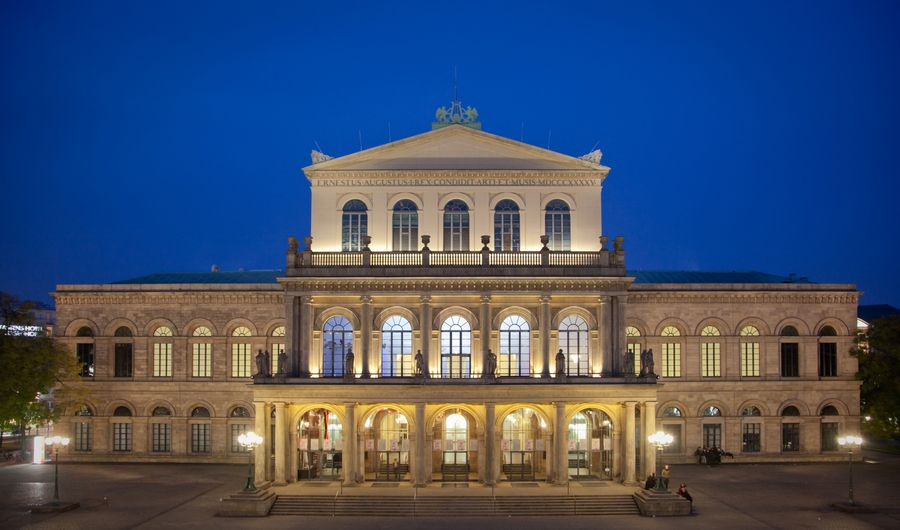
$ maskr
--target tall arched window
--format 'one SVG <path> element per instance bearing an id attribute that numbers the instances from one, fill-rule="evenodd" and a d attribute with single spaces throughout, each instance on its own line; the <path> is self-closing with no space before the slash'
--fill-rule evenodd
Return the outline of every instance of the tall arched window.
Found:
<path id="1" fill-rule="evenodd" d="M 701 373 L 703 377 L 721 377 L 720 368 L 721 364 L 720 360 L 720 344 L 717 339 L 713 339 L 708 337 L 720 337 L 720 331 L 714 326 L 709 325 L 704 327 L 701 331 L 701 337 L 704 337 L 701 347 Z"/>
<path id="2" fill-rule="evenodd" d="M 627 350 L 631 356 L 633 354 L 634 375 L 640 375 L 640 370 L 641 340 L 641 333 L 639 329 L 633 326 L 626 326 L 626 330 Z"/>
<path id="3" fill-rule="evenodd" d="M 192 367 L 191 371 L 192 377 L 211 377 L 212 359 L 212 345 L 211 340 L 212 334 L 210 329 L 206 326 L 201 325 L 196 327 L 193 331 L 190 339 L 192 350 Z"/>
<path id="4" fill-rule="evenodd" d="M 268 350 L 270 353 L 270 369 L 272 374 L 279 374 L 279 355 L 285 348 L 285 341 L 286 331 L 285 326 L 279 326 L 273 329 L 268 340 Z"/>
<path id="5" fill-rule="evenodd" d="M 832 377 L 838 375 L 837 366 L 837 343 L 832 341 L 835 339 L 823 339 L 823 337 L 833 337 L 837 335 L 835 329 L 831 326 L 824 326 L 819 333 L 820 338 L 818 346 L 819 352 L 819 375 L 822 377 Z"/>
<path id="6" fill-rule="evenodd" d="M 323 377 L 342 377 L 344 373 L 345 358 L 348 352 L 352 347 L 353 330 L 350 321 L 342 316 L 336 316 L 331 318 L 325 323 L 323 331 L 323 358 L 322 373 Z"/>
<path id="7" fill-rule="evenodd" d="M 519 207 L 513 200 L 506 199 L 499 202 L 495 208 L 494 223 L 494 235 L 495 251 L 518 251 L 520 234 Z"/>
<path id="8" fill-rule="evenodd" d="M 152 452 L 167 452 L 171 451 L 171 412 L 166 406 L 156 406 L 152 412 L 151 428 L 152 434 Z"/>
<path id="9" fill-rule="evenodd" d="M 401 316 L 392 316 L 385 321 L 382 327 L 382 377 L 400 377 L 413 375 L 412 362 L 412 330 L 409 321 Z"/>
<path id="10" fill-rule="evenodd" d="M 570 209 L 568 204 L 564 200 L 556 199 L 549 202 L 546 207 L 545 214 L 545 234 L 549 237 L 548 248 L 554 251 L 567 251 L 571 250 L 570 245 L 571 233 Z"/>
<path id="11" fill-rule="evenodd" d="M 443 251 L 465 251 L 469 250 L 469 218 L 468 205 L 461 200 L 455 199 L 448 202 L 444 207 L 443 236 Z"/>
<path id="12" fill-rule="evenodd" d="M 662 367 L 661 373 L 662 377 L 681 377 L 681 342 L 671 337 L 680 337 L 681 333 L 679 329 L 674 326 L 668 325 L 661 332 L 661 336 L 663 341 L 661 345 L 662 349 L 661 355 Z"/>
<path id="13" fill-rule="evenodd" d="M 208 409 L 204 407 L 195 407 L 191 413 L 191 419 L 189 420 L 191 428 L 191 453 L 209 453 L 211 448 L 210 437 L 210 430 L 211 426 L 210 419 L 211 415 Z"/>
<path id="14" fill-rule="evenodd" d="M 172 377 L 172 363 L 173 333 L 171 329 L 166 326 L 158 326 L 153 333 L 153 377 Z"/>
<path id="15" fill-rule="evenodd" d="M 471 342 L 471 330 L 469 322 L 465 318 L 458 316 L 452 316 L 443 322 L 441 328 L 441 373 L 443 378 L 470 378 Z"/>
<path id="16" fill-rule="evenodd" d="M 123 406 L 119 406 L 114 410 L 113 415 L 117 419 L 113 420 L 113 451 L 120 452 L 128 452 L 132 450 L 132 424 L 130 418 L 132 414 L 131 410 L 127 407 Z M 123 417 L 127 417 L 130 419 L 119 419 Z"/>
<path id="17" fill-rule="evenodd" d="M 133 332 L 129 327 L 121 326 L 116 329 L 114 335 L 116 337 L 114 345 L 114 377 L 132 377 L 133 373 Z"/>
<path id="18" fill-rule="evenodd" d="M 251 330 L 244 326 L 238 326 L 232 333 L 232 377 L 252 377 L 252 360 L 252 345 L 249 341 L 252 334 Z"/>
<path id="19" fill-rule="evenodd" d="M 500 352 L 499 359 L 498 376 L 525 377 L 530 376 L 530 329 L 528 323 L 521 316 L 510 316 L 503 320 L 500 327 L 499 338 Z"/>
<path id="20" fill-rule="evenodd" d="M 740 333 L 741 337 L 740 341 L 741 351 L 741 377 L 758 377 L 760 374 L 760 345 L 759 341 L 760 331 L 754 326 L 745 326 Z"/>
<path id="21" fill-rule="evenodd" d="M 588 359 L 589 355 L 588 340 L 588 325 L 580 316 L 571 315 L 562 320 L 559 327 L 558 343 L 566 358 L 566 370 L 568 376 L 588 375 Z"/>
<path id="22" fill-rule="evenodd" d="M 412 201 L 407 199 L 399 200 L 394 206 L 393 211 L 392 233 L 393 241 L 392 249 L 396 251 L 408 251 L 417 250 L 418 230 L 418 217 L 416 204 Z"/>
<path id="23" fill-rule="evenodd" d="M 367 236 L 367 207 L 362 201 L 353 199 L 347 202 L 343 207 L 342 222 L 342 251 L 361 251 L 365 246 L 362 241 L 363 236 Z"/>
<path id="24" fill-rule="evenodd" d="M 786 339 L 782 338 L 780 343 L 781 357 L 781 377 L 799 377 L 799 342 L 795 339 Z M 781 331 L 781 337 L 795 337 L 799 336 L 798 330 L 793 325 L 787 325 Z"/>
<path id="25" fill-rule="evenodd" d="M 81 338 L 77 342 L 76 347 L 76 351 L 78 362 L 81 366 L 80 376 L 85 377 L 94 377 L 94 334 L 93 329 L 87 326 L 83 326 L 77 330 L 76 337 Z"/>

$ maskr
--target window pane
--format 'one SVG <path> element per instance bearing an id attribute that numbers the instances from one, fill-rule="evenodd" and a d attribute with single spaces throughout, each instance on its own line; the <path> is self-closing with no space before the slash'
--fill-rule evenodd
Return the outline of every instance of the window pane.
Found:
<path id="1" fill-rule="evenodd" d="M 759 377 L 759 343 L 741 343 L 741 376 L 746 377 Z"/>
<path id="2" fill-rule="evenodd" d="M 799 343 L 781 343 L 781 373 L 782 377 L 799 377 Z"/>
<path id="3" fill-rule="evenodd" d="M 193 344 L 192 369 L 192 377 L 211 377 L 211 357 L 212 345 L 207 343 L 201 343 L 199 344 Z"/>
<path id="4" fill-rule="evenodd" d="M 702 377 L 720 377 L 720 343 L 701 343 L 702 357 Z"/>
<path id="5" fill-rule="evenodd" d="M 115 358 L 115 369 L 114 373 L 115 377 L 131 377 L 132 375 L 133 344 L 115 344 L 115 350 L 114 354 Z"/>
<path id="6" fill-rule="evenodd" d="M 168 343 L 156 343 L 154 346 L 154 360 L 153 373 L 154 377 L 172 377 L 172 344 Z"/>
<path id="7" fill-rule="evenodd" d="M 760 452 L 761 448 L 761 425 L 758 423 L 745 423 L 742 428 L 743 434 L 742 452 L 746 453 L 753 452 Z"/>
<path id="8" fill-rule="evenodd" d="M 837 343 L 819 343 L 819 375 L 825 377 L 832 377 L 837 376 Z"/>
<path id="9" fill-rule="evenodd" d="M 662 377 L 680 377 L 681 375 L 680 371 L 681 361 L 680 343 L 662 343 Z"/>
<path id="10" fill-rule="evenodd" d="M 232 377 L 252 377 L 251 366 L 251 357 L 252 353 L 251 348 L 251 344 L 247 343 L 243 343 L 239 344 L 232 344 Z"/>
<path id="11" fill-rule="evenodd" d="M 152 426 L 152 452 L 169 452 L 171 445 L 171 434 L 170 425 L 166 423 L 154 423 Z"/>

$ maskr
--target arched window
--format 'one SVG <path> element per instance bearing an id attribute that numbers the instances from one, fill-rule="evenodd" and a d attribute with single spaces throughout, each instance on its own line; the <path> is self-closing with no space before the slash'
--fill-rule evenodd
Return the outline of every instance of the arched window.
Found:
<path id="1" fill-rule="evenodd" d="M 469 378 L 471 371 L 471 330 L 469 322 L 461 316 L 451 316 L 442 323 L 441 330 L 441 373 L 443 378 Z"/>
<path id="2" fill-rule="evenodd" d="M 787 342 L 783 340 L 780 344 L 781 364 L 781 377 L 799 377 L 799 342 Z M 793 325 L 788 325 L 783 327 L 780 334 L 783 337 L 794 337 L 799 336 L 798 330 Z"/>
<path id="3" fill-rule="evenodd" d="M 545 216 L 545 234 L 549 237 L 548 248 L 553 251 L 567 251 L 571 250 L 570 244 L 571 234 L 570 208 L 568 204 L 562 200 L 556 199 L 549 202 L 546 207 Z"/>
<path id="4" fill-rule="evenodd" d="M 79 409 L 75 411 L 74 415 L 80 417 L 74 423 L 74 440 L 73 442 L 75 451 L 91 451 L 93 438 L 92 419 L 90 418 L 93 414 L 92 410 L 86 405 L 82 405 Z"/>
<path id="5" fill-rule="evenodd" d="M 236 407 L 230 412 L 230 417 L 235 418 L 249 418 L 250 415 L 247 409 L 243 407 Z"/>
<path id="6" fill-rule="evenodd" d="M 240 444 L 239 437 L 243 434 L 252 430 L 247 420 L 250 416 L 247 409 L 239 406 L 234 408 L 230 414 L 229 425 L 231 437 L 231 452 L 248 452 L 249 448 Z"/>
<path id="7" fill-rule="evenodd" d="M 760 374 L 760 345 L 759 341 L 760 331 L 754 326 L 746 326 L 740 331 L 741 361 L 741 377 L 758 377 Z"/>
<path id="8" fill-rule="evenodd" d="M 384 322 L 382 329 L 382 377 L 400 377 L 413 375 L 412 356 L 412 329 L 408 320 L 401 316 L 392 316 Z"/>
<path id="9" fill-rule="evenodd" d="M 742 414 L 744 416 L 761 416 L 761 412 L 759 408 L 755 406 L 748 406 L 743 409 Z"/>
<path id="10" fill-rule="evenodd" d="M 530 329 L 528 323 L 521 316 L 510 316 L 503 320 L 500 327 L 499 336 L 500 353 L 497 374 L 501 376 L 518 377 L 530 376 Z"/>
<path id="11" fill-rule="evenodd" d="M 392 234 L 392 248 L 396 251 L 408 251 L 417 250 L 418 230 L 418 217 L 416 205 L 412 200 L 404 199 L 397 202 L 394 206 L 393 211 Z"/>
<path id="12" fill-rule="evenodd" d="M 323 331 L 323 358 L 322 373 L 323 377 L 343 377 L 345 368 L 345 361 L 348 351 L 352 348 L 353 332 L 352 326 L 349 320 L 342 316 L 334 316 L 325 323 Z"/>
<path id="13" fill-rule="evenodd" d="M 164 406 L 156 406 L 152 412 L 154 419 L 151 423 L 152 443 L 152 452 L 157 453 L 171 451 L 171 425 L 169 417 L 171 416 L 170 410 Z"/>
<path id="14" fill-rule="evenodd" d="M 212 361 L 212 344 L 209 339 L 212 335 L 211 330 L 207 327 L 202 325 L 195 328 L 192 333 L 191 343 L 192 351 L 192 377 L 211 377 Z"/>
<path id="15" fill-rule="evenodd" d="M 640 330 L 633 326 L 626 326 L 626 332 L 627 344 L 626 349 L 629 354 L 633 356 L 634 362 L 634 375 L 640 375 L 640 366 L 641 344 L 640 340 L 641 334 Z"/>
<path id="16" fill-rule="evenodd" d="M 270 370 L 272 374 L 279 374 L 279 355 L 285 348 L 285 341 L 286 331 L 285 326 L 279 326 L 272 330 L 268 343 L 268 350 L 270 353 Z M 286 365 L 284 370 L 287 370 Z"/>
<path id="17" fill-rule="evenodd" d="M 818 346 L 819 352 L 819 373 L 820 377 L 834 377 L 838 375 L 837 357 L 837 342 L 823 341 L 822 337 L 833 337 L 837 335 L 835 329 L 831 326 L 824 326 L 819 333 L 820 338 Z M 832 339 L 824 339 L 827 340 L 834 340 Z"/>
<path id="18" fill-rule="evenodd" d="M 84 327 L 79 328 L 76 333 L 76 337 L 93 337 L 94 333 L 92 329 L 91 328 L 87 326 L 82 326 Z"/>
<path id="19" fill-rule="evenodd" d="M 789 406 L 784 408 L 781 414 L 783 418 L 782 423 L 782 452 L 795 452 L 800 450 L 800 424 L 797 420 L 791 421 L 787 421 L 784 419 L 800 416 L 799 410 L 794 406 Z"/>
<path id="20" fill-rule="evenodd" d="M 520 224 L 519 219 L 519 206 L 512 200 L 506 199 L 500 201 L 495 208 L 494 223 L 494 235 L 495 251 L 519 251 L 519 228 Z"/>
<path id="21" fill-rule="evenodd" d="M 681 332 L 676 326 L 669 325 L 664 327 L 660 334 L 664 341 L 660 344 L 662 349 L 661 356 L 661 364 L 662 362 L 661 373 L 662 377 L 681 377 L 681 342 L 676 342 L 672 337 L 681 337 Z"/>
<path id="22" fill-rule="evenodd" d="M 722 424 L 719 422 L 711 422 L 707 419 L 702 425 L 702 439 L 704 447 L 721 447 L 722 443 Z M 701 416 L 705 418 L 718 418 L 722 416 L 721 410 L 715 406 L 708 406 L 701 411 Z"/>
<path id="23" fill-rule="evenodd" d="M 118 452 L 128 452 L 132 450 L 132 425 L 130 420 L 115 420 L 113 423 L 113 451 Z M 131 410 L 127 407 L 123 406 L 119 406 L 114 410 L 113 417 L 128 417 L 132 416 Z"/>
<path id="24" fill-rule="evenodd" d="M 712 416 L 722 416 L 721 411 L 718 407 L 714 406 L 707 406 L 701 413 L 701 415 L 709 417 Z"/>
<path id="25" fill-rule="evenodd" d="M 469 250 L 469 213 L 468 205 L 462 200 L 455 199 L 448 202 L 444 207 L 443 234 L 443 251 L 465 251 Z"/>
<path id="26" fill-rule="evenodd" d="M 786 325 L 781 331 L 781 336 L 799 336 L 799 333 L 795 326 L 790 325 Z"/>
<path id="27" fill-rule="evenodd" d="M 669 407 L 664 410 L 662 416 L 665 417 L 681 417 L 683 416 L 682 412 L 679 408 L 675 407 Z"/>
<path id="28" fill-rule="evenodd" d="M 797 407 L 793 406 L 788 406 L 783 409 L 781 416 L 782 414 L 783 418 L 785 416 L 800 416 L 800 413 Z"/>
<path id="29" fill-rule="evenodd" d="M 91 409 L 86 405 L 82 405 L 75 413 L 76 416 L 93 416 L 93 413 Z"/>
<path id="30" fill-rule="evenodd" d="M 124 326 L 120 326 L 115 330 L 114 336 L 120 340 L 114 340 L 114 377 L 132 377 L 133 373 L 133 341 L 129 340 L 133 335 L 131 328 Z"/>
<path id="31" fill-rule="evenodd" d="M 828 405 L 823 408 L 820 415 L 823 416 L 838 416 L 839 414 L 837 408 L 831 405 Z"/>
<path id="32" fill-rule="evenodd" d="M 252 345 L 249 341 L 252 334 L 251 330 L 245 326 L 238 326 L 231 333 L 232 366 L 231 373 L 232 377 L 252 377 Z"/>
<path id="33" fill-rule="evenodd" d="M 750 421 L 744 420 L 741 427 L 742 431 L 742 452 L 747 453 L 757 453 L 761 451 L 761 423 L 756 417 L 762 416 L 759 408 L 755 406 L 746 406 L 742 412 L 742 416 L 747 417 Z"/>
<path id="34" fill-rule="evenodd" d="M 821 443 L 821 451 L 835 451 L 839 450 L 838 436 L 839 436 L 838 430 L 840 425 L 838 417 L 839 413 L 836 407 L 832 405 L 828 405 L 823 407 L 820 413 L 822 420 L 820 431 Z"/>
<path id="35" fill-rule="evenodd" d="M 169 416 L 171 415 L 170 410 L 166 407 L 162 406 L 158 406 L 157 408 L 156 406 L 152 412 L 153 417 L 154 416 Z"/>
<path id="36" fill-rule="evenodd" d="M 191 412 L 191 452 L 201 454 L 210 452 L 210 424 L 209 419 L 211 416 L 209 410 L 204 407 L 195 407 Z"/>
<path id="37" fill-rule="evenodd" d="M 173 346 L 172 342 L 173 332 L 168 326 L 159 326 L 153 332 L 153 377 L 172 377 L 172 352 Z"/>
<path id="38" fill-rule="evenodd" d="M 76 332 L 76 337 L 84 338 L 76 344 L 76 353 L 78 362 L 81 366 L 80 376 L 84 377 L 94 377 L 94 343 L 91 339 L 94 335 L 93 329 L 87 326 L 82 326 Z"/>
<path id="39" fill-rule="evenodd" d="M 712 339 L 706 338 L 701 344 L 701 349 L 702 377 L 721 377 L 721 362 L 720 355 L 721 343 L 716 339 Z M 700 333 L 701 337 L 719 337 L 720 333 L 719 328 L 709 325 L 703 328 Z"/>
<path id="40" fill-rule="evenodd" d="M 584 319 L 576 315 L 570 315 L 563 319 L 559 326 L 558 339 L 559 346 L 566 358 L 566 368 L 568 376 L 589 375 L 588 361 L 589 357 L 588 336 L 588 327 Z"/>
<path id="41" fill-rule="evenodd" d="M 361 200 L 349 200 L 343 207 L 342 222 L 342 251 L 360 251 L 365 247 L 361 239 L 367 235 L 367 207 Z"/>
<path id="42" fill-rule="evenodd" d="M 132 337 L 133 335 L 132 330 L 128 327 L 124 326 L 120 326 L 115 330 L 114 337 Z"/>

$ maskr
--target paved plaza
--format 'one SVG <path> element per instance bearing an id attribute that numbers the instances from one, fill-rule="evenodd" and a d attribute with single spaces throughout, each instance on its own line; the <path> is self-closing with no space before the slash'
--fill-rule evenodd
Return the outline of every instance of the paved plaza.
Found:
<path id="1" fill-rule="evenodd" d="M 672 490 L 681 482 L 687 482 L 694 498 L 694 516 L 675 518 L 646 518 L 641 516 L 468 518 L 298 517 L 276 516 L 256 519 L 216 517 L 219 500 L 242 488 L 248 470 L 244 466 L 203 465 L 61 464 L 60 469 L 60 500 L 81 502 L 81 508 L 62 514 L 29 514 L 29 507 L 49 502 L 53 496 L 53 466 L 20 464 L 0 468 L 0 528 L 57 529 L 108 529 L 207 528 L 213 526 L 220 530 L 235 528 L 285 529 L 290 528 L 426 528 L 433 529 L 560 528 L 652 528 L 695 529 L 702 528 L 792 529 L 796 528 L 839 529 L 900 528 L 900 456 L 866 451 L 866 463 L 854 465 L 854 491 L 857 502 L 877 509 L 877 513 L 849 515 L 832 510 L 826 503 L 847 500 L 848 464 L 762 465 L 723 465 L 715 469 L 693 465 L 672 466 Z M 343 488 L 343 495 L 385 494 L 369 485 L 358 488 Z M 541 487 L 546 494 L 583 494 L 575 484 L 570 489 Z M 472 483 L 467 495 L 490 495 L 492 490 Z M 418 493 L 440 494 L 441 490 L 436 483 Z M 512 488 L 496 488 L 496 495 L 512 494 Z M 341 490 L 336 485 L 327 488 L 333 495 Z M 625 491 L 623 486 L 610 486 Z"/>

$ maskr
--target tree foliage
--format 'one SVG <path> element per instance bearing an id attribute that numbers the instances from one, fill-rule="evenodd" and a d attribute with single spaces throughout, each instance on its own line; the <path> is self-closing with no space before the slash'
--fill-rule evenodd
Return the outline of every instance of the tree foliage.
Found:
<path id="1" fill-rule="evenodd" d="M 73 383 L 78 380 L 79 366 L 75 357 L 70 350 L 52 337 L 42 336 L 34 337 L 16 334 L 10 331 L 10 326 L 33 324 L 28 312 L 33 305 L 29 302 L 21 302 L 14 296 L 0 292 L 0 320 L 7 325 L 0 330 L 0 418 L 0 427 L 15 425 L 43 424 L 57 418 L 62 410 L 71 402 L 84 401 L 86 397 L 84 388 Z M 43 402 L 36 400 L 39 393 L 46 394 L 52 390 L 55 406 L 51 409 Z"/>
<path id="2" fill-rule="evenodd" d="M 862 424 L 869 435 L 883 438 L 900 436 L 900 374 L 900 315 L 890 315 L 874 320 L 870 325 L 867 331 L 856 339 L 856 346 L 849 352 L 859 360 L 859 371 L 856 378 L 863 381 L 861 389 L 862 413 L 870 419 Z"/>

